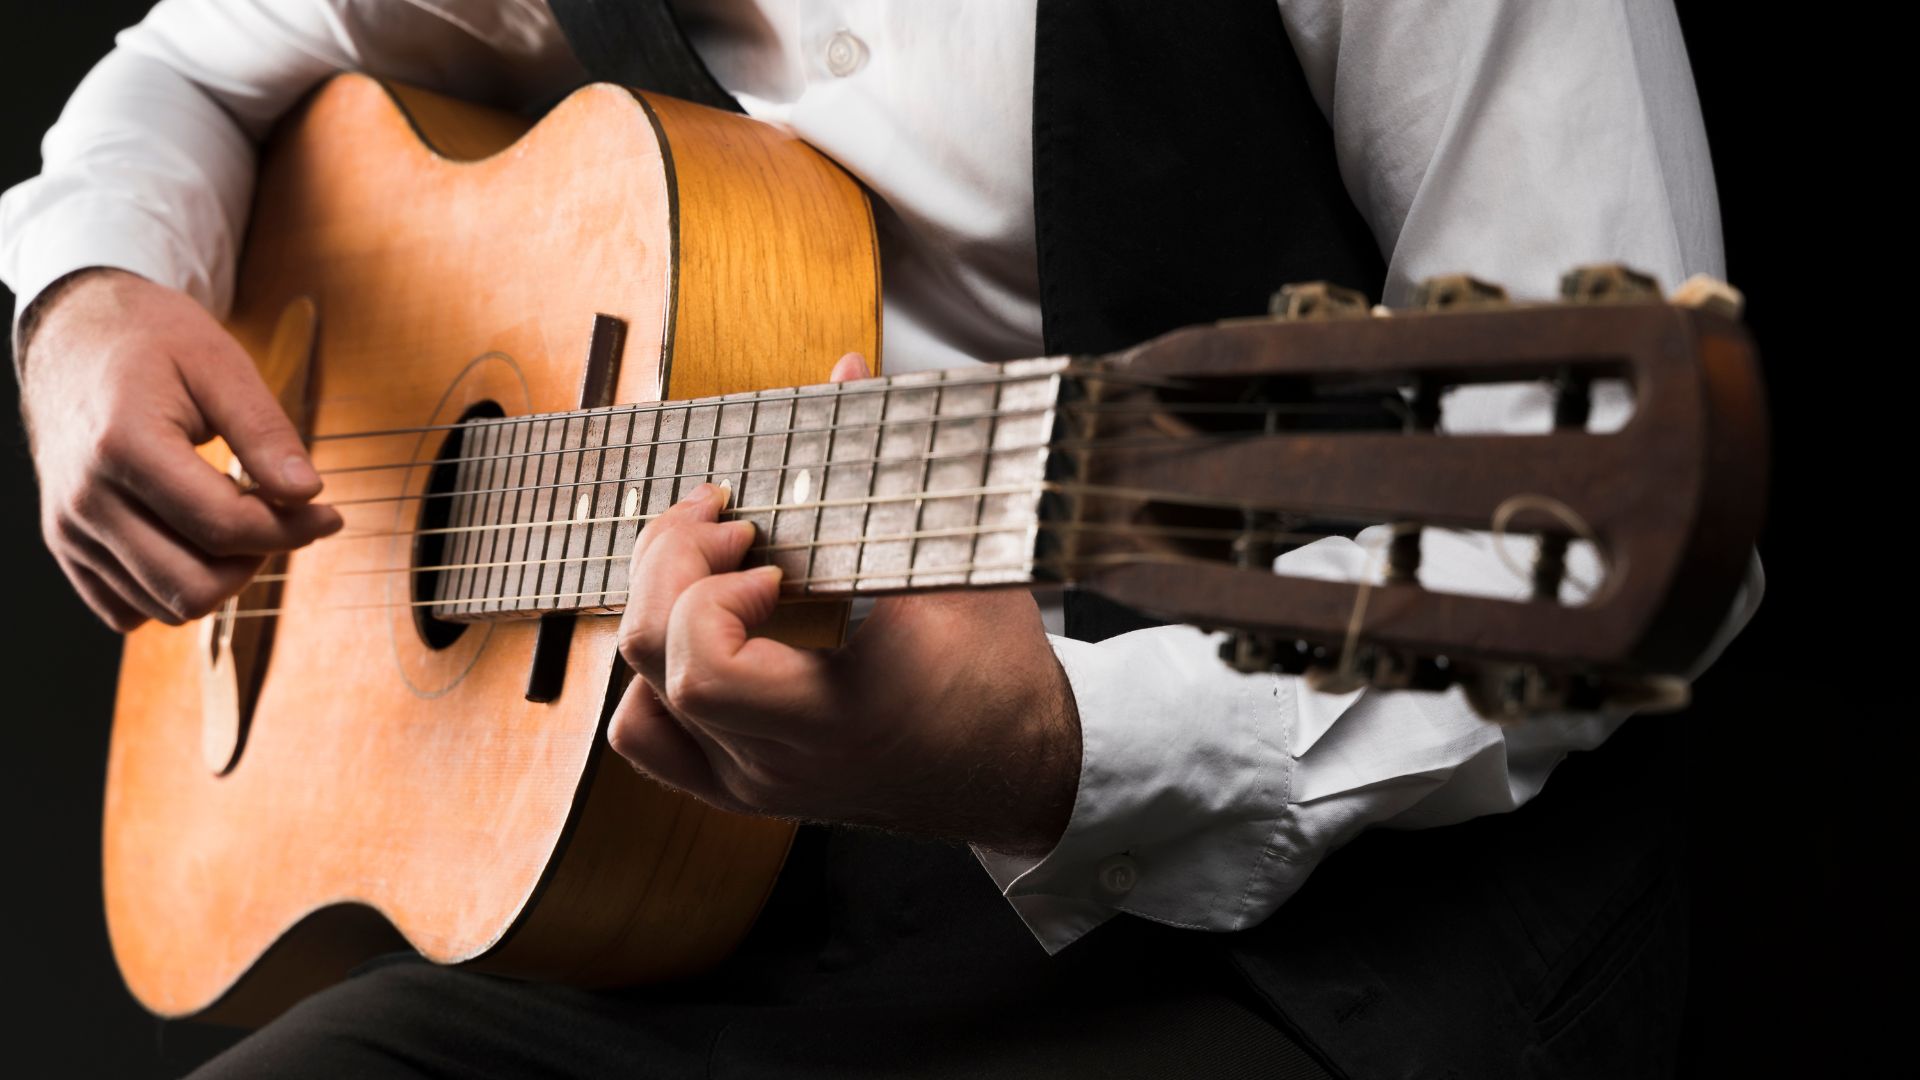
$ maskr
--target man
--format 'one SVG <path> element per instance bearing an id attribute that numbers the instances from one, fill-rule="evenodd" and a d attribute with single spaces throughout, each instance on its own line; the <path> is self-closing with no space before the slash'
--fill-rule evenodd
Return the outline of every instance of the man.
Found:
<path id="1" fill-rule="evenodd" d="M 721 805 L 966 841 L 1040 946 L 1001 952 L 1008 911 L 956 905 L 934 944 L 903 944 L 899 917 L 872 932 L 845 929 L 889 905 L 890 880 L 978 889 L 939 857 L 901 869 L 902 852 L 846 832 L 827 833 L 817 881 L 790 867 L 764 932 L 725 976 L 667 995 L 597 999 L 397 965 L 363 975 L 260 1036 L 220 1067 L 234 1072 L 340 1053 L 356 1067 L 472 1068 L 489 1053 L 589 1073 L 621 1061 L 669 1070 L 700 1059 L 873 1067 L 914 1057 L 1000 1067 L 1000 1046 L 927 1029 L 928 1014 L 989 1015 L 1019 1048 L 1055 1048 L 1072 1067 L 1148 1070 L 1178 1039 L 1146 1027 L 1179 1016 L 1218 1036 L 1181 1049 L 1191 1063 L 1270 1062 L 1303 1041 L 1339 1069 L 1365 1056 L 1297 1015 L 1274 1035 L 1264 1001 L 1224 987 L 1198 936 L 1151 927 L 1286 934 L 1283 906 L 1326 855 L 1368 827 L 1446 825 L 1526 803 L 1568 750 L 1597 746 L 1621 717 L 1568 717 L 1505 730 L 1479 723 L 1455 695 L 1317 694 L 1290 678 L 1231 674 L 1206 636 L 1187 628 L 1146 628 L 1097 644 L 1048 635 L 1035 604 L 1019 595 L 917 599 L 880 604 L 847 663 L 786 651 L 743 659 L 737 633 L 770 586 L 733 570 L 739 547 L 708 493 L 647 530 L 622 650 L 641 674 L 609 733 L 637 768 Z M 541 3 L 167 0 L 85 81 L 46 144 L 46 171 L 0 201 L 0 272 L 23 301 L 19 355 L 49 544 L 86 602 L 115 628 L 198 617 L 247 578 L 263 554 L 297 547 L 339 528 L 298 439 L 211 315 L 225 307 L 251 179 L 251 144 L 320 77 L 346 66 L 516 108 L 545 104 L 584 77 L 580 61 L 608 47 L 578 3 Z M 1536 295 L 1572 263 L 1625 260 L 1669 282 L 1719 269 L 1717 210 L 1683 48 L 1665 3 L 1372 5 L 1278 3 L 1272 65 L 1297 72 L 1331 130 L 1329 157 L 1385 261 L 1384 300 L 1398 304 L 1422 276 L 1466 269 Z M 880 198 L 889 372 L 1041 354 L 1061 340 L 1046 301 L 1074 252 L 1049 249 L 1043 132 L 1067 69 L 1061 30 L 1167 16 L 1022 0 L 944 5 L 680 3 L 693 49 L 751 116 L 788 126 L 853 172 Z M 781 1058 L 771 1031 L 830 1033 L 852 1023 L 841 1004 L 895 985 L 875 974 L 893 957 L 980 966 L 978 986 L 948 998 L 905 997 L 904 1037 L 872 1032 L 864 1056 L 839 1044 Z M 1546 415 L 1541 395 L 1484 391 L 1448 402 L 1449 429 L 1523 430 Z M 1444 540 L 1427 554 L 1428 573 L 1482 584 L 1506 579 L 1490 552 Z M 261 486 L 244 496 L 199 464 L 190 443 L 222 433 Z M 1299 571 L 1355 576 L 1366 561 L 1359 545 L 1329 540 L 1286 556 Z M 739 714 L 809 734 L 774 760 L 736 732 Z M 1007 987 L 1048 989 L 1010 1011 L 979 1011 Z M 1535 1012 L 1558 1037 L 1568 1002 L 1550 993 Z M 743 986 L 773 997 L 766 1010 L 742 1012 Z M 708 1041 L 692 1052 L 662 1032 L 682 1027 Z M 528 1027 L 584 1032 L 561 1048 Z M 1276 985 L 1235 954 L 1264 999 Z M 823 701 L 858 703 L 827 726 Z M 1222 204 L 1201 211 L 1224 219 L 1256 208 Z M 1212 104 L 1222 114 L 1250 106 L 1228 93 Z M 488 1035 L 475 1059 L 451 1044 Z M 814 943 L 807 911 L 834 927 Z M 914 775 L 912 798 L 881 779 Z M 1067 1032 L 1100 1024 L 1099 1046 Z M 862 975 L 821 981 L 836 964 Z"/>

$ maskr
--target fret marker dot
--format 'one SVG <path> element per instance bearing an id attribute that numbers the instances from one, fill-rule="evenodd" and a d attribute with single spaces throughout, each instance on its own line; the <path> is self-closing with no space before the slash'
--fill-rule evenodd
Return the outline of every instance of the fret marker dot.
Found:
<path id="1" fill-rule="evenodd" d="M 636 487 L 630 487 L 627 491 L 623 503 L 622 516 L 631 518 L 637 516 L 640 499 L 640 489 Z"/>
<path id="2" fill-rule="evenodd" d="M 793 495 L 794 501 L 803 503 L 809 501 L 812 484 L 809 471 L 803 469 L 798 472 L 793 485 Z"/>
<path id="3" fill-rule="evenodd" d="M 575 516 L 575 521 L 584 521 L 591 516 L 592 506 L 592 500 L 590 494 L 582 493 L 576 503 Z"/>

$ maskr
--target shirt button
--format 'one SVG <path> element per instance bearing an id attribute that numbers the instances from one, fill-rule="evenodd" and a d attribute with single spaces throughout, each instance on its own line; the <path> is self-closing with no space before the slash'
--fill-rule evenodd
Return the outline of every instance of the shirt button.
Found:
<path id="1" fill-rule="evenodd" d="M 1126 855 L 1116 855 L 1102 862 L 1097 870 L 1097 881 L 1101 890 L 1114 897 L 1124 896 L 1132 891 L 1139 879 L 1139 868 L 1136 861 Z"/>
<path id="2" fill-rule="evenodd" d="M 826 50 L 826 62 L 828 70 L 836 77 L 845 77 L 851 75 L 863 66 L 868 56 L 868 49 L 862 40 L 844 28 L 831 35 Z"/>

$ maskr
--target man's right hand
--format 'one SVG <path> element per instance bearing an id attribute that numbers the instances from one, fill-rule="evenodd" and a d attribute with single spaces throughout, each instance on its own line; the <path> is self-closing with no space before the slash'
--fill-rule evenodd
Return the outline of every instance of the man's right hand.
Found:
<path id="1" fill-rule="evenodd" d="M 337 510 L 311 502 L 323 485 L 295 429 L 260 377 L 251 358 L 200 304 L 182 293 L 118 270 L 92 270 L 66 284 L 39 316 L 27 347 L 21 376 L 23 409 L 41 490 L 41 524 L 45 541 L 84 600 L 111 627 L 125 633 L 151 618 L 174 625 L 205 615 L 245 585 L 268 554 L 294 549 L 338 530 L 343 522 Z M 248 495 L 194 452 L 194 446 L 223 436 L 258 488 Z"/>

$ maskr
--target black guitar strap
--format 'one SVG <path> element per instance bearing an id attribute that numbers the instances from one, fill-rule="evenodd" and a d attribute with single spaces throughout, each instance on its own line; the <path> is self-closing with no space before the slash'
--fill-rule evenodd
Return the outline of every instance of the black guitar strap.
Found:
<path id="1" fill-rule="evenodd" d="M 733 112 L 744 112 L 738 101 L 719 84 L 687 39 L 669 3 L 664 0 L 549 0 L 549 6 L 574 52 L 593 79 L 659 93 Z"/>

